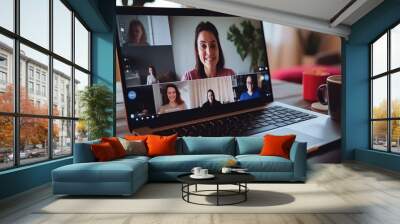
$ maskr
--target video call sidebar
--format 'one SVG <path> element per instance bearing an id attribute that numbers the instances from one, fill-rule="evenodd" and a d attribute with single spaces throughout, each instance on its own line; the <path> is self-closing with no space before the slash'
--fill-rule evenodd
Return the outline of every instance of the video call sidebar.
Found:
<path id="1" fill-rule="evenodd" d="M 165 115 L 156 110 L 156 103 L 155 95 L 161 95 L 161 98 L 168 99 L 168 97 L 164 87 L 171 84 L 177 86 L 177 91 L 179 91 L 179 87 L 188 82 L 193 86 L 200 83 L 202 79 L 197 80 L 181 81 L 166 83 L 160 83 L 149 85 L 144 85 L 126 88 L 126 95 L 127 113 L 129 121 L 132 125 L 132 127 L 140 127 L 147 123 L 151 122 L 161 116 Z M 242 101 L 267 99 L 268 101 L 272 101 L 272 90 L 268 68 L 260 67 L 258 72 L 254 73 L 244 74 L 229 76 L 232 83 L 232 88 L 228 91 L 232 91 L 234 98 L 232 102 L 221 102 L 221 106 L 214 108 L 214 112 L 218 112 L 219 109 L 223 109 L 224 105 L 227 105 L 240 102 Z M 196 107 L 190 107 L 180 110 L 172 111 L 167 113 L 171 115 L 174 114 L 178 115 L 190 111 L 205 112 L 211 108 L 206 109 L 200 106 Z M 249 92 L 250 85 L 250 79 L 253 86 L 253 97 L 249 97 L 245 98 L 241 97 Z M 162 104 L 166 104 L 165 100 L 159 99 L 157 102 Z M 204 103 L 207 102 L 208 98 L 204 98 Z M 216 77 L 208 79 L 217 79 L 222 77 Z M 185 102 L 189 105 L 193 104 L 190 102 Z M 187 95 L 185 98 L 191 99 Z M 215 99 L 216 101 L 220 101 L 219 99 Z M 203 89 L 210 89 L 206 87 Z M 191 94 L 187 92 L 186 94 Z"/>

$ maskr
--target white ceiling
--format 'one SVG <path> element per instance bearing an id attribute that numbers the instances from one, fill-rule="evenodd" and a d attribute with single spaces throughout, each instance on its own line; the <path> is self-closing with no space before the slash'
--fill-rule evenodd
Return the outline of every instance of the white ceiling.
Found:
<path id="1" fill-rule="evenodd" d="M 273 9 L 294 14 L 327 20 L 331 18 L 345 6 L 351 0 L 252 0 L 248 1 L 234 0 L 230 0 L 230 2 L 241 3 L 258 7 Z"/>
<path id="2" fill-rule="evenodd" d="M 284 25 L 326 33 L 344 37 L 348 37 L 351 31 L 350 26 L 374 8 L 380 4 L 384 0 L 170 0 L 172 1 L 193 7 L 202 8 L 234 15 L 246 17 Z"/>

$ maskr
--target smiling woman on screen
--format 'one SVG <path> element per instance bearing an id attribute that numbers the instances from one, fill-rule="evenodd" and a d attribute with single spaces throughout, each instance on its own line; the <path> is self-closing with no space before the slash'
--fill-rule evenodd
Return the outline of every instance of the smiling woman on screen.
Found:
<path id="1" fill-rule="evenodd" d="M 196 28 L 195 35 L 195 43 L 194 41 L 196 63 L 195 68 L 185 73 L 186 74 L 182 77 L 182 81 L 189 80 L 207 78 L 223 76 L 227 76 L 234 75 L 234 71 L 228 68 L 224 68 L 224 64 L 225 64 L 223 52 L 219 41 L 218 32 L 216 28 L 212 23 L 208 22 L 200 22 Z"/>
<path id="2" fill-rule="evenodd" d="M 166 103 L 160 107 L 159 111 L 159 115 L 160 114 L 184 110 L 186 109 L 186 105 L 184 101 L 181 99 L 181 95 L 179 90 L 176 85 L 172 84 L 168 84 L 165 91 L 164 96 Z"/>

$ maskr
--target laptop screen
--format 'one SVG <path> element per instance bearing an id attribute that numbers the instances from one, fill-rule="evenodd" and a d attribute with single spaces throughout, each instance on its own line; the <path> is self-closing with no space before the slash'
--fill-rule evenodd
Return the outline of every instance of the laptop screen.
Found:
<path id="1" fill-rule="evenodd" d="M 217 114 L 221 114 L 256 106 L 272 101 L 272 92 L 262 22 L 254 20 L 226 15 L 203 10 L 193 9 L 130 8 L 120 7 L 117 11 L 117 20 L 119 55 L 121 71 L 121 78 L 128 121 L 130 130 L 143 126 L 159 126 Z"/>

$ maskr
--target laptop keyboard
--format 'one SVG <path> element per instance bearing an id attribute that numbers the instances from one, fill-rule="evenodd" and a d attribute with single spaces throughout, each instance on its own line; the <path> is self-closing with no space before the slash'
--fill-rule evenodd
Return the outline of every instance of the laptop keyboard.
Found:
<path id="1" fill-rule="evenodd" d="M 247 136 L 267 131 L 292 124 L 315 118 L 318 116 L 280 106 L 272 106 L 265 109 L 227 117 L 199 123 L 184 126 L 160 131 L 155 133 L 161 135 L 168 135 L 176 133 L 180 136 Z"/>

